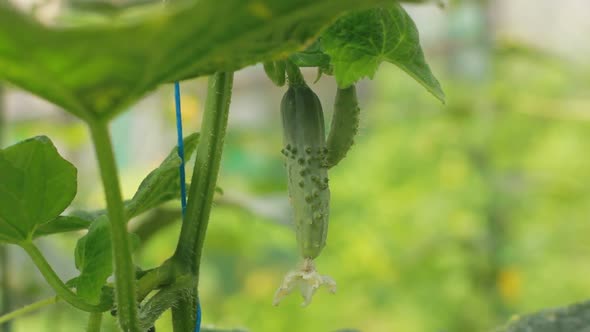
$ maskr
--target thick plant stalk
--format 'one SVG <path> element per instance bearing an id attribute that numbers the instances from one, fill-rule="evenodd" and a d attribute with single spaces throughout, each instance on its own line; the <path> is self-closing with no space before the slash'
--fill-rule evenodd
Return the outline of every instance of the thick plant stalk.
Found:
<path id="1" fill-rule="evenodd" d="M 102 313 L 90 313 L 87 327 L 86 331 L 89 332 L 100 332 L 102 323 L 102 319 L 103 315 Z"/>
<path id="2" fill-rule="evenodd" d="M 200 260 L 219 170 L 227 125 L 229 108 L 233 83 L 233 73 L 216 73 L 209 78 L 208 91 L 201 129 L 201 139 L 197 148 L 197 152 L 188 199 L 186 213 L 181 231 L 178 245 L 173 258 L 181 269 L 187 269 L 195 278 L 194 288 L 189 296 L 185 296 L 173 310 L 173 324 L 175 332 L 191 332 L 194 328 L 198 288 Z"/>
<path id="3" fill-rule="evenodd" d="M 99 166 L 107 204 L 108 214 L 111 225 L 111 233 L 115 283 L 115 292 L 117 304 L 117 314 L 120 326 L 124 332 L 140 332 L 138 321 L 138 315 L 135 286 L 135 270 L 131 254 L 131 245 L 127 230 L 126 219 L 117 170 L 111 141 L 106 122 L 97 120 L 89 122 L 90 129 Z"/>
<path id="4" fill-rule="evenodd" d="M 161 315 L 165 311 L 174 306 L 182 299 L 185 292 L 193 286 L 193 280 L 192 276 L 181 276 L 172 284 L 161 289 L 157 293 L 144 303 L 142 305 L 140 312 L 140 323 L 143 329 L 147 329 L 154 325 L 156 321 Z"/>
<path id="5" fill-rule="evenodd" d="M 139 279 L 136 286 L 137 292 L 137 300 L 140 302 L 147 297 L 150 292 L 162 286 L 172 284 L 174 277 L 174 269 L 173 265 L 171 261 L 167 261 L 159 267 L 148 272 Z"/>

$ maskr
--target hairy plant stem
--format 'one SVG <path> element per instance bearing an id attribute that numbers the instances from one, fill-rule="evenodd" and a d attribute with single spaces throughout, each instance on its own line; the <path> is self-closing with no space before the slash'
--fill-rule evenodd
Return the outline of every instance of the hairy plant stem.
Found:
<path id="1" fill-rule="evenodd" d="M 108 214 L 111 225 L 111 232 L 115 285 L 115 292 L 117 303 L 117 314 L 120 326 L 125 332 L 139 332 L 138 315 L 135 286 L 135 270 L 131 254 L 131 245 L 127 230 L 125 213 L 111 139 L 108 130 L 108 123 L 103 120 L 94 120 L 88 122 L 100 170 L 102 182 L 107 204 Z"/>
<path id="2" fill-rule="evenodd" d="M 152 270 L 148 272 L 139 279 L 137 283 L 137 298 L 140 303 L 151 291 L 152 291 L 158 288 L 169 285 L 175 283 L 174 267 L 172 261 L 167 261 L 159 267 Z"/>
<path id="3" fill-rule="evenodd" d="M 216 73 L 209 78 L 208 90 L 201 130 L 201 138 L 197 148 L 197 152 L 188 199 L 186 213 L 183 223 L 177 248 L 173 257 L 179 267 L 185 269 L 194 276 L 195 283 L 189 296 L 184 297 L 172 311 L 174 332 L 188 332 L 193 331 L 195 323 L 195 313 L 197 304 L 200 261 L 207 227 L 216 186 L 220 165 L 227 125 L 229 108 L 233 83 L 233 72 Z"/>
<path id="4" fill-rule="evenodd" d="M 59 300 L 59 298 L 55 296 L 49 298 L 41 300 L 25 306 L 19 309 L 4 315 L 0 316 L 0 325 L 13 320 L 16 318 L 33 312 L 44 307 L 57 303 Z"/>
<path id="5" fill-rule="evenodd" d="M 26 241 L 18 244 L 27 252 L 45 279 L 52 288 L 56 292 L 57 296 L 77 308 L 89 312 L 102 312 L 107 310 L 111 307 L 111 303 L 103 303 L 96 305 L 85 302 L 84 300 L 80 298 L 67 287 L 51 267 L 37 247 L 30 241 Z"/>
<path id="6" fill-rule="evenodd" d="M 189 275 L 187 276 L 181 276 L 176 279 L 174 283 L 165 287 L 160 290 L 142 305 L 140 312 L 140 324 L 143 329 L 147 329 L 154 325 L 155 321 L 161 316 L 161 314 L 170 308 L 175 306 L 184 296 L 187 290 L 191 289 L 194 284 L 194 278 Z"/>
<path id="7" fill-rule="evenodd" d="M 101 328 L 103 314 L 101 313 L 90 313 L 87 327 L 86 331 L 89 332 L 100 332 Z"/>
<path id="8" fill-rule="evenodd" d="M 288 60 L 287 62 L 286 60 L 286 65 L 287 79 L 290 86 L 297 86 L 306 85 L 305 79 L 304 78 L 298 66 L 293 63 L 292 61 Z"/>

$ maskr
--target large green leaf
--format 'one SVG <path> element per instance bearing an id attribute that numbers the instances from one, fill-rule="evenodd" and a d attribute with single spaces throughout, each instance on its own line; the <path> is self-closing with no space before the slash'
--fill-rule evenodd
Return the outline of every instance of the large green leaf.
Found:
<path id="1" fill-rule="evenodd" d="M 0 151 L 0 241 L 4 241 L 16 243 L 28 239 L 38 226 L 48 222 L 58 217 L 72 201 L 77 191 L 76 168 L 70 163 L 61 157 L 52 143 L 47 137 L 41 136 L 24 141 Z"/>
<path id="2" fill-rule="evenodd" d="M 425 59 L 419 41 L 419 36 L 417 28 L 411 18 L 398 3 L 384 8 L 376 8 L 352 13 L 341 18 L 321 35 L 321 46 L 324 52 L 330 56 L 336 79 L 340 87 L 347 87 L 364 77 L 372 78 L 382 61 L 386 61 L 395 64 L 411 76 L 421 84 L 437 98 L 444 102 L 444 94 L 439 83 L 432 73 Z"/>
<path id="3" fill-rule="evenodd" d="M 523 316 L 516 316 L 507 324 L 503 327 L 499 328 L 494 332 L 590 332 L 590 301 L 588 301 L 561 308 L 544 310 L 536 313 Z"/>
<path id="4" fill-rule="evenodd" d="M 235 70 L 265 60 L 287 55 L 303 47 L 317 36 L 322 29 L 346 11 L 381 4 L 388 0 L 365 0 L 360 4 L 355 0 L 201 0 L 154 6 L 141 10 L 134 8 L 110 16 L 99 23 L 67 27 L 42 25 L 11 8 L 0 5 L 0 80 L 5 80 L 42 97 L 85 119 L 111 116 L 161 83 L 203 75 L 222 70 Z"/>
<path id="5" fill-rule="evenodd" d="M 134 196 L 130 201 L 126 202 L 126 210 L 128 218 L 134 217 L 167 201 L 178 198 L 180 194 L 179 167 L 181 164 L 181 160 L 175 147 L 170 153 L 164 161 L 143 180 Z M 199 133 L 188 136 L 184 139 L 184 149 L 185 159 L 188 160 L 196 149 L 199 139 Z"/>
<path id="6" fill-rule="evenodd" d="M 140 185 L 132 199 L 125 202 L 125 207 L 128 217 L 131 218 L 158 206 L 170 200 L 177 199 L 180 195 L 179 168 L 181 161 L 177 152 L 179 148 L 175 147 L 159 166 L 147 175 Z M 80 211 L 74 211 L 73 215 L 63 216 L 59 216 L 44 224 L 35 229 L 33 238 L 59 233 L 88 229 L 94 221 L 106 215 L 106 210 L 101 210 L 92 212 Z M 186 160 L 190 158 L 196 149 L 199 138 L 199 133 L 195 133 L 188 136 L 184 139 L 184 152 Z M 16 182 L 15 186 L 18 187 L 18 176 L 11 179 Z M 3 166 L 0 158 L 0 172 Z"/>
<path id="7" fill-rule="evenodd" d="M 20 202 L 21 191 L 23 187 L 24 180 L 24 176 L 22 171 L 16 168 L 2 156 L 0 152 L 0 241 L 12 242 L 16 242 L 27 238 L 28 232 L 18 227 L 19 221 L 22 216 L 18 215 L 21 213 Z"/>

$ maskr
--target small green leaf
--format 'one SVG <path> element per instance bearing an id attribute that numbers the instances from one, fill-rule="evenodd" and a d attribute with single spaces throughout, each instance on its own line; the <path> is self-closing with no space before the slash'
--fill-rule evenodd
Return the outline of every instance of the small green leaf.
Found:
<path id="1" fill-rule="evenodd" d="M 273 61 L 264 62 L 263 65 L 266 74 L 269 79 L 276 85 L 280 87 L 284 86 L 286 79 L 286 75 L 285 71 L 286 67 L 285 62 L 281 60 Z"/>
<path id="2" fill-rule="evenodd" d="M 288 58 L 299 67 L 315 67 L 326 68 L 330 67 L 330 58 L 321 48 L 321 44 L 318 40 L 306 49 L 300 52 L 296 52 Z"/>
<path id="3" fill-rule="evenodd" d="M 75 266 L 80 271 L 80 275 L 70 281 L 70 285 L 75 286 L 80 297 L 91 303 L 95 304 L 99 303 L 102 293 L 102 289 L 106 282 L 108 277 L 112 275 L 112 246 L 110 226 L 110 222 L 106 216 L 101 216 L 92 223 L 87 234 L 80 238 L 77 243 L 75 250 Z M 134 249 L 138 247 L 139 243 L 139 238 L 134 234 L 130 234 L 130 238 Z"/>
<path id="4" fill-rule="evenodd" d="M 95 304 L 100 301 L 101 290 L 107 279 L 112 273 L 112 258 L 110 232 L 110 224 L 107 217 L 105 216 L 98 219 L 92 223 L 87 234 L 78 240 L 75 251 L 75 264 L 77 268 L 81 273 L 77 278 L 75 283 L 78 295 L 89 302 Z"/>
<path id="5" fill-rule="evenodd" d="M 19 143 L 0 151 L 0 241 L 17 243 L 27 239 L 32 235 L 37 227 L 58 217 L 72 201 L 77 191 L 76 168 L 70 163 L 61 157 L 50 140 L 44 136 L 39 136 Z"/>
<path id="6" fill-rule="evenodd" d="M 321 38 L 321 45 L 324 51 L 330 56 L 337 82 L 342 89 L 348 87 L 363 77 L 372 78 L 383 60 L 395 64 L 421 84 L 438 99 L 444 102 L 445 96 L 439 83 L 432 73 L 425 59 L 419 41 L 419 36 L 417 28 L 411 18 L 398 3 L 385 8 L 379 8 L 355 12 L 343 17 L 325 31 Z"/>
<path id="7" fill-rule="evenodd" d="M 503 327 L 496 329 L 495 332 L 586 332 L 590 331 L 590 301 L 583 302 L 560 308 L 543 310 L 539 312 L 523 316 L 515 316 Z"/>
<path id="8" fill-rule="evenodd" d="M 131 218 L 140 214 L 165 202 L 179 197 L 180 192 L 179 171 L 181 160 L 177 152 L 177 147 L 175 147 L 164 161 L 143 180 L 133 198 L 125 204 L 128 217 Z M 185 159 L 188 160 L 196 148 L 200 136 L 196 133 L 185 138 L 184 143 L 184 147 Z"/>
<path id="9" fill-rule="evenodd" d="M 59 216 L 52 220 L 47 223 L 41 225 L 35 230 L 34 234 L 34 238 L 45 236 L 58 233 L 77 231 L 89 228 L 92 219 L 85 219 L 75 216 Z"/>

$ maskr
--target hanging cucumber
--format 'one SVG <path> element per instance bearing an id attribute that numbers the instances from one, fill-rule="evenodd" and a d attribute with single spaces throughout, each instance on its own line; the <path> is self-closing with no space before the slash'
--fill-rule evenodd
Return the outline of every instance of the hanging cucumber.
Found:
<path id="1" fill-rule="evenodd" d="M 304 261 L 298 270 L 289 272 L 275 295 L 275 305 L 296 286 L 300 287 L 301 293 L 305 300 L 303 305 L 309 304 L 312 296 L 321 285 L 326 285 L 333 293 L 337 287 L 335 283 L 329 276 L 321 276 L 316 272 L 313 260 L 320 254 L 326 243 L 328 227 L 330 196 L 327 169 L 324 162 L 327 153 L 323 113 L 320 100 L 304 81 L 297 67 L 288 63 L 287 70 L 289 81 L 289 88 L 281 101 L 281 112 L 283 128 L 284 146 L 282 152 L 285 157 L 285 163 L 287 171 L 289 196 L 294 213 L 295 228 L 298 246 Z"/>
<path id="2" fill-rule="evenodd" d="M 326 145 L 323 112 L 319 99 L 311 89 L 305 84 L 296 84 L 289 87 L 281 102 L 281 112 L 283 125 L 284 147 L 283 152 L 287 169 L 289 194 L 293 208 L 297 239 L 300 251 L 303 257 L 313 259 L 317 257 L 325 245 L 328 226 L 330 194 L 329 190 L 327 169 L 323 164 L 326 152 Z"/>
<path id="3" fill-rule="evenodd" d="M 335 101 L 334 109 L 329 136 L 327 142 L 328 152 L 325 161 L 325 166 L 330 168 L 338 164 L 346 155 L 354 143 L 354 138 L 358 132 L 360 108 L 359 109 L 355 85 L 342 89 L 338 88 Z"/>

